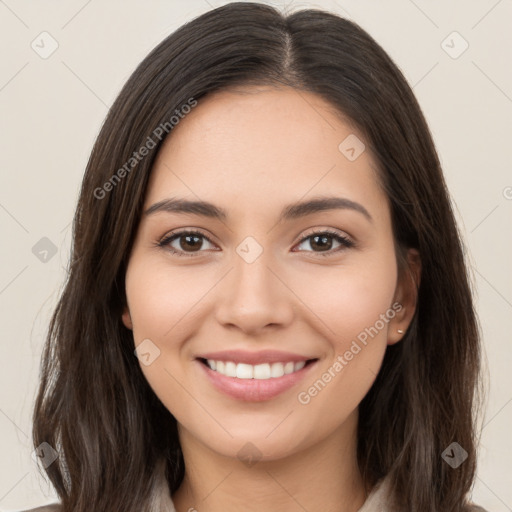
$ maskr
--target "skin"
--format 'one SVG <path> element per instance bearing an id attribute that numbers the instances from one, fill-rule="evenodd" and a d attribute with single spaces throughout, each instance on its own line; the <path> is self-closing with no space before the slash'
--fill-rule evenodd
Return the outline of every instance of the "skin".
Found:
<path id="1" fill-rule="evenodd" d="M 148 338 L 160 349 L 160 356 L 141 368 L 156 395 L 177 419 L 186 468 L 185 480 L 172 497 L 178 512 L 186 512 L 192 507 L 201 512 L 228 512 L 237 510 L 356 512 L 368 496 L 356 462 L 358 406 L 376 378 L 387 346 L 399 342 L 411 321 L 416 304 L 416 287 L 410 273 L 398 273 L 388 200 L 378 183 L 375 163 L 368 149 L 352 162 L 337 147 L 351 133 L 365 139 L 319 96 L 287 88 L 253 87 L 220 91 L 204 99 L 175 127 L 157 156 L 145 199 L 144 211 L 156 202 L 172 197 L 209 201 L 229 212 L 226 222 L 191 214 L 161 212 L 142 216 L 126 273 L 127 306 L 122 316 L 125 326 L 133 330 L 135 347 Z M 195 357 L 201 353 L 232 348 L 250 350 L 277 349 L 319 358 L 310 377 L 275 398 L 261 402 L 240 401 L 223 394 L 210 384 Z M 403 306 L 353 359 L 307 404 L 298 402 L 298 393 L 305 391 L 342 355 L 361 332 L 373 325 L 397 301 Z M 278 214 L 286 204 L 322 195 L 345 197 L 364 205 L 373 221 L 350 209 L 329 210 L 278 223 Z M 212 241 L 201 239 L 191 249 L 184 237 L 175 239 L 171 246 L 193 256 L 178 256 L 156 243 L 175 229 L 198 230 Z M 326 228 L 333 230 L 355 242 L 355 247 L 344 248 L 332 237 L 329 257 L 310 239 L 300 242 L 301 238 Z M 248 235 L 254 238 L 264 251 L 250 265 L 235 250 Z M 258 449 L 257 463 L 249 465 L 236 454 L 248 442 Z M 411 249 L 408 256 L 411 267 L 419 278 L 418 254 Z"/>

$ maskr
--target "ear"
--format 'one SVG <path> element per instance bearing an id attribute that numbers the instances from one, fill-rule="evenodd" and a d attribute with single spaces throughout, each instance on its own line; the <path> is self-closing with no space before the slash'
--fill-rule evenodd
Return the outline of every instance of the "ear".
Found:
<path id="1" fill-rule="evenodd" d="M 125 307 L 122 314 L 122 319 L 123 323 L 128 329 L 132 330 L 133 328 L 133 324 L 131 318 L 131 317 L 128 306 L 125 306 Z"/>
<path id="2" fill-rule="evenodd" d="M 407 252 L 405 265 L 399 271 L 392 309 L 396 312 L 395 316 L 390 321 L 388 327 L 388 345 L 392 345 L 400 341 L 404 336 L 413 318 L 417 305 L 418 293 L 421 277 L 421 261 L 419 251 L 410 247 Z"/>

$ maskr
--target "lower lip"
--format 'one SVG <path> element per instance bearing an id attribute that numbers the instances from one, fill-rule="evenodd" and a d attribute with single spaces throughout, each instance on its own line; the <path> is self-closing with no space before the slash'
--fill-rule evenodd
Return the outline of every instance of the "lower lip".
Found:
<path id="1" fill-rule="evenodd" d="M 275 378 L 265 379 L 243 379 L 225 376 L 214 370 L 199 360 L 196 360 L 212 383 L 220 391 L 233 398 L 240 400 L 254 402 L 259 402 L 269 400 L 290 389 L 304 378 L 316 364 L 317 360 L 311 362 L 298 371 Z"/>

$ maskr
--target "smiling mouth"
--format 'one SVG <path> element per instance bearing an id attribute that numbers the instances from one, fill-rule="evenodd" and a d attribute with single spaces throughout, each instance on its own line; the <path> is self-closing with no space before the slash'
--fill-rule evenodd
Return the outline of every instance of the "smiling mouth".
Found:
<path id="1" fill-rule="evenodd" d="M 267 380 L 279 378 L 299 371 L 303 368 L 313 363 L 318 360 L 317 358 L 296 362 L 289 361 L 269 363 L 265 363 L 254 365 L 243 363 L 236 363 L 232 361 L 218 361 L 210 359 L 199 358 L 197 359 L 211 370 L 227 377 L 232 377 L 240 379 L 244 379 Z"/>

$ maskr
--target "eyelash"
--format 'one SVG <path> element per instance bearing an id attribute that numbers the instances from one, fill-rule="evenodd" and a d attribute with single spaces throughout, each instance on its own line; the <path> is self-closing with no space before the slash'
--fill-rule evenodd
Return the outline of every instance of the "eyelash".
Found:
<path id="1" fill-rule="evenodd" d="M 318 231 L 309 234 L 300 239 L 297 245 L 301 244 L 305 241 L 316 236 L 325 235 L 329 235 L 342 245 L 340 247 L 334 250 L 323 251 L 319 252 L 315 251 L 305 251 L 308 252 L 312 252 L 325 257 L 331 256 L 345 249 L 351 248 L 355 246 L 354 242 L 334 231 L 327 229 Z M 173 254 L 180 257 L 182 256 L 191 257 L 195 256 L 196 253 L 188 253 L 174 249 L 169 244 L 176 239 L 186 235 L 197 235 L 203 238 L 213 245 L 213 243 L 207 236 L 197 231 L 184 230 L 171 233 L 155 244 L 159 247 L 164 248 Z M 196 251 L 200 253 L 204 251 Z"/>

